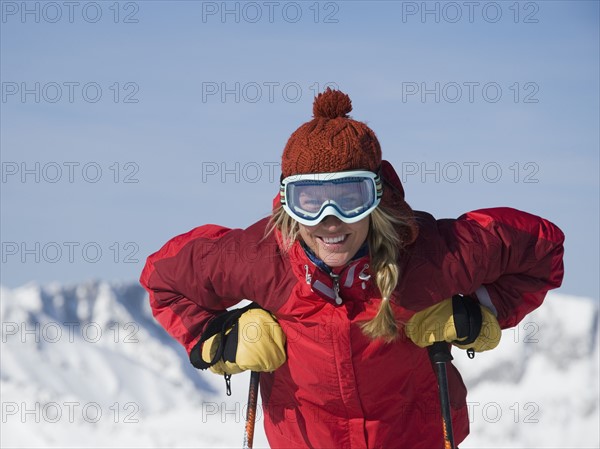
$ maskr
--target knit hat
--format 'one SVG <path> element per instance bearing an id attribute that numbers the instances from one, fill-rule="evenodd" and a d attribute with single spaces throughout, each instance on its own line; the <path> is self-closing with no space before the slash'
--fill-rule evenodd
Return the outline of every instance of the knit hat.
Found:
<path id="1" fill-rule="evenodd" d="M 383 182 L 383 196 L 380 205 L 397 210 L 406 221 L 408 226 L 401 237 L 406 244 L 413 242 L 416 238 L 418 228 L 414 220 L 414 213 L 404 199 L 404 190 L 396 172 L 389 162 L 382 160 L 381 147 L 375 134 L 365 123 L 354 120 L 347 115 L 353 110 L 350 97 L 341 91 L 328 89 L 316 97 L 313 104 L 313 120 L 301 125 L 290 137 L 283 152 L 281 169 L 283 178 L 296 174 L 329 173 L 352 170 L 367 170 L 379 174 Z"/>
<path id="2" fill-rule="evenodd" d="M 363 123 L 349 118 L 348 114 L 353 109 L 349 96 L 339 91 L 335 91 L 328 88 L 325 92 L 318 95 L 313 103 L 313 111 L 314 119 L 301 126 L 292 134 L 284 150 L 282 160 L 282 174 L 284 178 L 294 174 L 327 173 L 359 169 L 365 169 L 376 173 L 381 163 L 381 150 L 380 145 L 373 131 Z"/>

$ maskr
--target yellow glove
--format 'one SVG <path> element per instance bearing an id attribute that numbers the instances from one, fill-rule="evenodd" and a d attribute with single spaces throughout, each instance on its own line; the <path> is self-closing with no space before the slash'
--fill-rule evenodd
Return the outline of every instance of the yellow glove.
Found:
<path id="1" fill-rule="evenodd" d="M 253 305 L 248 310 L 240 309 L 227 312 L 216 319 L 221 321 L 221 330 L 208 338 L 203 343 L 201 353 L 202 362 L 204 366 L 196 366 L 204 369 L 207 367 L 216 374 L 235 374 L 248 370 L 263 372 L 272 372 L 281 366 L 286 360 L 286 354 L 285 349 L 286 339 L 282 329 L 272 314 Z"/>
<path id="2" fill-rule="evenodd" d="M 501 329 L 496 318 L 488 308 L 480 305 L 477 301 L 471 298 L 456 295 L 415 314 L 405 326 L 405 331 L 408 337 L 417 345 L 421 347 L 427 347 L 438 341 L 446 341 L 462 349 L 472 349 L 476 352 L 481 352 L 493 349 L 498 345 L 501 337 Z"/>

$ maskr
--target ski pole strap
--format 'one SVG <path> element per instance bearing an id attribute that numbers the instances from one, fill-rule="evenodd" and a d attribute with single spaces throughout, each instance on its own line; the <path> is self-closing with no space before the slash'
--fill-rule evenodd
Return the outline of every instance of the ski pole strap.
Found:
<path id="1" fill-rule="evenodd" d="M 461 339 L 454 342 L 463 345 L 467 345 L 473 343 L 478 337 L 481 331 L 483 318 L 480 305 L 478 301 L 468 296 L 454 295 L 452 298 L 452 303 L 454 323 L 457 335 Z"/>
<path id="2" fill-rule="evenodd" d="M 202 334 L 200 339 L 190 352 L 190 361 L 193 366 L 198 369 L 205 370 L 217 363 L 222 358 L 226 361 L 235 362 L 235 351 L 226 351 L 226 342 L 227 338 L 233 338 L 237 339 L 238 333 L 238 320 L 241 315 L 247 311 L 254 308 L 259 308 L 259 304 L 252 303 L 245 307 L 224 312 L 218 315 L 210 321 Z M 220 335 L 219 344 L 213 358 L 208 362 L 202 359 L 202 349 L 203 343 L 215 335 Z M 233 345 L 234 350 L 238 345 Z"/>

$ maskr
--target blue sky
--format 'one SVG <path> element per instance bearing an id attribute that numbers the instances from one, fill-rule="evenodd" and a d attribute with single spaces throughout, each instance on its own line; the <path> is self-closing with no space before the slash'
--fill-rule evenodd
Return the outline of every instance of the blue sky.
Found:
<path id="1" fill-rule="evenodd" d="M 353 98 L 353 118 L 367 122 L 378 135 L 385 156 L 402 176 L 409 204 L 443 219 L 482 207 L 511 206 L 543 216 L 558 224 L 567 235 L 563 292 L 599 298 L 599 10 L 597 1 L 483 2 L 119 2 L 79 2 L 70 7 L 61 2 L 1 2 L 1 190 L 2 285 L 13 287 L 32 281 L 76 282 L 88 279 L 137 280 L 146 257 L 170 238 L 206 222 L 241 228 L 268 214 L 273 196 L 277 193 L 281 152 L 289 135 L 312 115 L 312 96 L 327 85 L 338 86 Z"/>

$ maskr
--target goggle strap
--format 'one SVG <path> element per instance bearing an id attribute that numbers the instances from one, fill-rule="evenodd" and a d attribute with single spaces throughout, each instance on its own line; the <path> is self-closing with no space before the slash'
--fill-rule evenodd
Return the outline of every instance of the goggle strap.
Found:
<path id="1" fill-rule="evenodd" d="M 376 193 L 377 199 L 381 199 L 383 194 L 383 185 L 382 183 L 379 175 L 377 175 L 374 179 L 376 186 Z"/>
<path id="2" fill-rule="evenodd" d="M 280 204 L 284 205 L 286 204 L 285 193 L 285 185 L 282 183 L 281 182 L 280 189 Z"/>

